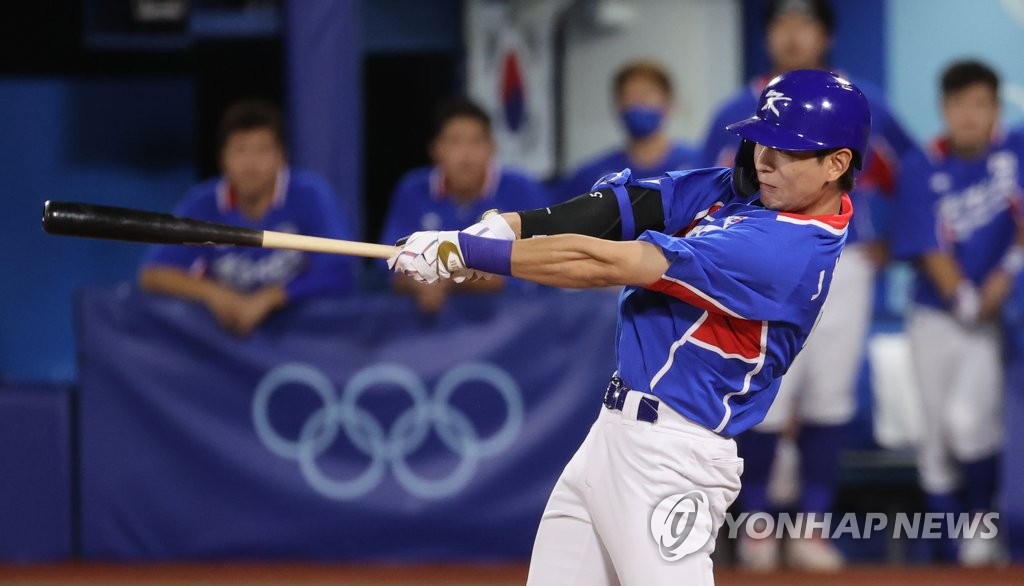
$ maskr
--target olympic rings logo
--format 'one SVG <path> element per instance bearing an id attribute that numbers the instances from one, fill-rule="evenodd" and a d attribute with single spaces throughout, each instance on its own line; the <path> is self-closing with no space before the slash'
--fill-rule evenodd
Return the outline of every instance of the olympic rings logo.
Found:
<path id="1" fill-rule="evenodd" d="M 273 369 L 259 381 L 253 397 L 252 416 L 256 434 L 267 449 L 281 458 L 297 461 L 301 472 L 311 487 L 324 497 L 339 500 L 355 500 L 376 488 L 390 469 L 397 482 L 409 493 L 424 499 L 437 499 L 457 493 L 470 481 L 481 459 L 496 455 L 510 446 L 519 434 L 525 414 L 520 388 L 507 372 L 491 363 L 474 362 L 456 366 L 440 378 L 432 397 L 418 375 L 407 367 L 390 363 L 375 364 L 358 371 L 347 383 L 339 396 L 332 381 L 319 369 L 305 363 L 287 363 Z M 303 385 L 315 392 L 323 405 L 308 417 L 295 440 L 285 438 L 274 429 L 269 419 L 269 402 L 280 387 L 291 384 Z M 471 381 L 484 382 L 496 391 L 505 404 L 506 418 L 490 437 L 482 438 L 466 414 L 450 403 L 451 397 L 460 386 Z M 358 476 L 344 480 L 328 477 L 316 461 L 338 438 L 340 431 L 356 449 L 370 458 L 370 463 Z M 452 472 L 441 478 L 424 478 L 410 467 L 407 457 L 423 445 L 432 429 L 444 445 L 460 458 Z M 401 388 L 413 402 L 386 429 L 375 415 L 359 405 L 359 399 L 376 385 Z"/>

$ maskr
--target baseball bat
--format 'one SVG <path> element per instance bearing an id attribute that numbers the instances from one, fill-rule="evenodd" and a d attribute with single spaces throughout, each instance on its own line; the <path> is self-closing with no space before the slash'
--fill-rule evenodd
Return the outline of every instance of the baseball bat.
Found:
<path id="1" fill-rule="evenodd" d="M 397 249 L 392 246 L 294 234 L 265 230 L 258 230 L 174 216 L 169 214 L 132 209 L 83 203 L 48 201 L 44 205 L 42 223 L 44 231 L 50 234 L 149 243 L 218 246 L 226 245 L 283 249 L 358 256 L 372 258 L 389 258 Z"/>

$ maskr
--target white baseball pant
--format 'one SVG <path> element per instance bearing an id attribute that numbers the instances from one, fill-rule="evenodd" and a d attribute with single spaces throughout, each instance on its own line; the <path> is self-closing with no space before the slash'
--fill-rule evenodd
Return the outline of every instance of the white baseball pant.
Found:
<path id="1" fill-rule="evenodd" d="M 945 311 L 917 305 L 910 314 L 908 332 L 924 417 L 924 427 L 918 452 L 918 465 L 922 486 L 928 493 L 951 493 L 959 486 L 958 462 L 978 460 L 995 454 L 1002 444 L 1003 434 L 1001 409 L 1003 376 L 998 328 L 993 323 L 966 328 Z"/>
<path id="2" fill-rule="evenodd" d="M 743 461 L 737 457 L 735 442 L 687 420 L 661 402 L 658 409 L 658 422 L 651 424 L 635 419 L 641 397 L 654 397 L 634 391 L 628 394 L 622 411 L 603 408 L 588 435 L 557 481 L 543 514 L 533 550 L 528 579 L 528 586 L 670 585 L 711 586 L 713 581 L 711 554 L 727 509 L 739 492 Z M 701 490 L 707 499 L 710 516 L 706 526 L 711 536 L 697 550 L 675 561 L 666 561 L 652 533 L 651 522 L 656 507 L 668 497 L 689 493 Z"/>

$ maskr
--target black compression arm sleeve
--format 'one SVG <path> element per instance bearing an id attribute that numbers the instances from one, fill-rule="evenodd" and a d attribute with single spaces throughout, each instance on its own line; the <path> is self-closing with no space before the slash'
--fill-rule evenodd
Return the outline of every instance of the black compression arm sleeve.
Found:
<path id="1" fill-rule="evenodd" d="M 611 188 L 603 188 L 594 192 L 583 194 L 560 204 L 546 208 L 520 212 L 521 224 L 521 238 L 526 239 L 534 236 L 570 233 L 581 234 L 609 240 L 621 240 L 622 226 L 619 205 Z M 632 208 L 637 236 L 647 229 L 659 231 L 664 230 L 664 214 L 660 190 L 631 185 L 626 188 Z"/>

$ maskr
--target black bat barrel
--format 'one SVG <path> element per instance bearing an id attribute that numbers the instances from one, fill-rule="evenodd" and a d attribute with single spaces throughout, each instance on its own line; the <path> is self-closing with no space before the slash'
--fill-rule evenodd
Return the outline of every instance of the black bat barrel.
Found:
<path id="1" fill-rule="evenodd" d="M 261 231 L 222 224 L 178 217 L 168 214 L 116 207 L 72 202 L 47 201 L 44 205 L 42 223 L 44 231 L 50 234 L 140 242 L 167 244 L 262 246 L 263 235 Z"/>

